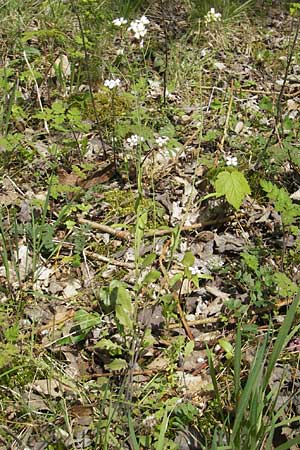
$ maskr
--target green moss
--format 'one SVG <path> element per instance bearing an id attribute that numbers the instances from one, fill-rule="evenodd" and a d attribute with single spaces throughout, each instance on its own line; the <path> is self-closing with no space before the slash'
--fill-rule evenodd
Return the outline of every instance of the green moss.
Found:
<path id="1" fill-rule="evenodd" d="M 124 92 L 114 94 L 114 97 L 112 101 L 112 93 L 106 89 L 94 94 L 94 100 L 97 113 L 101 125 L 110 129 L 113 125 L 115 120 L 129 115 L 132 111 L 134 98 L 131 94 Z M 95 116 L 94 107 L 90 99 L 86 104 L 86 111 L 85 109 L 86 118 L 93 120 Z"/>
<path id="2" fill-rule="evenodd" d="M 108 191 L 104 194 L 104 200 L 109 206 L 105 219 L 106 223 L 111 221 L 118 222 L 125 218 L 129 218 L 134 216 L 135 212 L 135 206 L 137 198 L 137 194 L 134 192 L 115 189 Z M 148 211 L 148 228 L 155 228 L 158 224 L 160 225 L 164 224 L 163 219 L 164 210 L 161 205 L 149 198 L 142 198 L 141 203 L 141 207 Z"/>

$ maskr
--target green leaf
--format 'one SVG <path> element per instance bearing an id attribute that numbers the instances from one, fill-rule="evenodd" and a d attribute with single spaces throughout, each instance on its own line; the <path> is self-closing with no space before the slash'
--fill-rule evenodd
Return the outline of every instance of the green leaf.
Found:
<path id="1" fill-rule="evenodd" d="M 142 262 L 141 267 L 145 268 L 146 267 L 151 266 L 157 257 L 156 253 L 151 253 L 144 257 L 144 258 Z"/>
<path id="2" fill-rule="evenodd" d="M 246 179 L 242 173 L 236 170 L 230 171 L 227 170 L 220 173 L 217 178 L 215 185 L 217 195 L 225 195 L 226 199 L 235 209 L 239 209 L 245 196 L 251 193 L 249 185 Z"/>
<path id="3" fill-rule="evenodd" d="M 160 272 L 156 270 L 152 270 L 145 276 L 143 280 L 142 285 L 149 285 L 151 283 L 156 281 L 160 278 L 161 274 Z"/>
<path id="4" fill-rule="evenodd" d="M 176 131 L 174 126 L 170 123 L 167 124 L 161 128 L 160 128 L 159 132 L 160 136 L 166 136 L 170 138 L 174 137 Z"/>
<path id="5" fill-rule="evenodd" d="M 170 278 L 169 283 L 172 288 L 177 282 L 182 280 L 183 276 L 183 273 L 180 272 L 174 275 L 174 276 Z"/>
<path id="6" fill-rule="evenodd" d="M 75 313 L 74 318 L 74 320 L 79 326 L 82 332 L 87 333 L 94 327 L 100 324 L 101 323 L 101 319 L 98 313 L 90 313 L 84 310 L 79 310 Z"/>
<path id="7" fill-rule="evenodd" d="M 15 343 L 16 342 L 19 335 L 19 326 L 18 324 L 14 324 L 14 325 L 8 328 L 4 331 L 4 336 L 7 341 L 11 343 Z"/>
<path id="8" fill-rule="evenodd" d="M 268 197 L 274 204 L 276 211 L 280 213 L 282 220 L 283 224 L 287 226 L 292 225 L 296 218 L 300 217 L 300 206 L 292 201 L 287 190 L 283 188 L 279 188 L 271 182 L 265 180 L 261 180 L 260 184 L 265 192 L 266 192 Z"/>
<path id="9" fill-rule="evenodd" d="M 227 340 L 223 338 L 220 338 L 218 342 L 219 344 L 223 349 L 226 353 L 226 357 L 227 359 L 231 359 L 233 358 L 234 352 L 232 344 Z"/>
<path id="10" fill-rule="evenodd" d="M 288 276 L 283 273 L 277 271 L 274 275 L 274 279 L 277 284 L 277 288 L 279 293 L 282 297 L 290 297 L 294 295 L 297 291 L 297 286 Z"/>
<path id="11" fill-rule="evenodd" d="M 195 341 L 189 341 L 186 345 L 184 351 L 184 358 L 188 358 L 193 352 L 195 343 L 193 342 Z"/>
<path id="12" fill-rule="evenodd" d="M 185 267 L 192 267 L 195 261 L 195 258 L 191 251 L 186 251 L 184 256 L 181 262 Z"/>
<path id="13" fill-rule="evenodd" d="M 102 338 L 99 342 L 97 342 L 94 348 L 105 350 L 111 355 L 119 355 L 122 353 L 122 349 L 121 346 L 114 342 L 109 339 Z"/>
<path id="14" fill-rule="evenodd" d="M 249 252 L 242 252 L 241 255 L 246 265 L 251 269 L 255 271 L 258 269 L 259 262 L 256 256 L 248 253 Z"/>
<path id="15" fill-rule="evenodd" d="M 113 371 L 119 371 L 127 368 L 127 362 L 125 360 L 118 358 L 117 358 L 107 365 L 107 367 Z"/>
<path id="16" fill-rule="evenodd" d="M 118 322 L 126 328 L 133 329 L 133 322 L 132 318 L 133 314 L 133 309 L 132 305 L 131 298 L 128 291 L 121 284 L 113 289 L 112 294 L 116 299 L 116 303 L 115 311 Z"/>

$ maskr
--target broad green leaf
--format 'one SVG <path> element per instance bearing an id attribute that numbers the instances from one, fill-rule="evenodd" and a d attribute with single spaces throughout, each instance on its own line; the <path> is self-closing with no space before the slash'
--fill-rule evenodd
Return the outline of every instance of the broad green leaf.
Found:
<path id="1" fill-rule="evenodd" d="M 144 285 L 148 285 L 153 282 L 157 281 L 160 278 L 161 274 L 162 273 L 156 270 L 151 270 L 144 278 L 142 284 Z"/>
<path id="2" fill-rule="evenodd" d="M 133 314 L 133 309 L 132 305 L 131 298 L 128 291 L 124 287 L 120 285 L 113 289 L 113 294 L 116 299 L 116 308 L 115 306 L 116 317 L 120 324 L 129 329 L 133 329 L 133 322 L 132 318 Z"/>
<path id="3" fill-rule="evenodd" d="M 240 172 L 236 170 L 230 171 L 225 171 L 221 172 L 218 176 L 215 185 L 217 195 L 225 195 L 226 199 L 235 209 L 239 209 L 245 196 L 251 193 L 249 185 L 244 175 Z"/>
<path id="4" fill-rule="evenodd" d="M 219 344 L 223 349 L 226 353 L 226 357 L 227 359 L 231 359 L 233 358 L 234 352 L 232 344 L 227 340 L 223 338 L 220 338 L 218 342 Z"/>
<path id="5" fill-rule="evenodd" d="M 186 345 L 184 351 L 184 358 L 188 358 L 193 352 L 195 343 L 193 342 L 195 341 L 189 341 Z"/>
<path id="6" fill-rule="evenodd" d="M 174 275 L 174 276 L 170 278 L 169 283 L 172 288 L 177 282 L 182 280 L 183 276 L 183 273 L 179 272 L 178 273 Z"/>
<path id="7" fill-rule="evenodd" d="M 194 263 L 195 259 L 194 255 L 190 251 L 186 251 L 184 256 L 181 262 L 185 267 L 192 267 Z"/>
<path id="8" fill-rule="evenodd" d="M 119 358 L 115 359 L 110 363 L 106 366 L 113 371 L 117 371 L 122 370 L 127 368 L 127 362 L 125 360 Z"/>
<path id="9" fill-rule="evenodd" d="M 156 253 L 151 253 L 144 257 L 144 258 L 142 262 L 141 267 L 145 268 L 146 267 L 151 266 L 157 257 Z"/>
<path id="10" fill-rule="evenodd" d="M 122 353 L 122 349 L 121 346 L 114 342 L 109 339 L 102 338 L 99 342 L 97 342 L 94 348 L 100 349 L 108 351 L 109 354 L 114 355 L 119 355 Z"/>
<path id="11" fill-rule="evenodd" d="M 101 323 L 101 319 L 98 313 L 90 313 L 84 310 L 79 310 L 75 313 L 74 317 L 74 321 L 80 326 L 81 331 L 86 333 L 88 332 L 94 327 L 100 324 Z"/>

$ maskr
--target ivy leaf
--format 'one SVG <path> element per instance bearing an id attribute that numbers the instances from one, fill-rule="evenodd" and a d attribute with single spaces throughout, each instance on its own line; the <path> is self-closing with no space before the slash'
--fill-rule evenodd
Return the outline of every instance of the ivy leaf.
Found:
<path id="1" fill-rule="evenodd" d="M 227 170 L 220 173 L 217 178 L 215 185 L 217 195 L 225 195 L 226 199 L 235 209 L 239 209 L 245 196 L 251 193 L 250 187 L 244 175 L 240 172 L 236 170 L 231 171 L 227 171 Z"/>

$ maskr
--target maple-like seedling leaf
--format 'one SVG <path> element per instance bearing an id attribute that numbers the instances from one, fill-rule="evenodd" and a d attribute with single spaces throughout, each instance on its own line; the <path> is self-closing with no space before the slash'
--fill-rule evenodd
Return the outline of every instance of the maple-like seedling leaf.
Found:
<path id="1" fill-rule="evenodd" d="M 215 185 L 217 196 L 225 195 L 226 199 L 235 209 L 239 209 L 245 196 L 251 193 L 250 187 L 245 177 L 242 172 L 235 170 L 231 171 L 227 171 L 227 170 L 220 173 L 217 178 Z"/>

